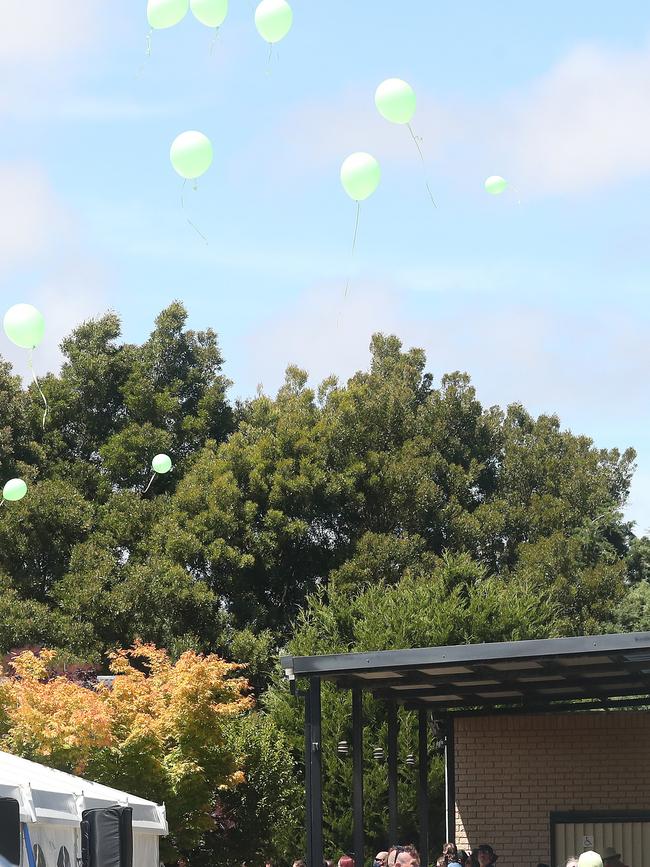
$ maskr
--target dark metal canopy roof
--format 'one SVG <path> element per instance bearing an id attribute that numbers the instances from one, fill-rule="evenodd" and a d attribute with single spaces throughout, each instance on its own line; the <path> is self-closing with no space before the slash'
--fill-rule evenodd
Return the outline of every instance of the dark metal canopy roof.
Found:
<path id="1" fill-rule="evenodd" d="M 650 632 L 482 644 L 300 657 L 282 656 L 281 664 L 289 678 L 316 677 L 333 681 L 343 688 L 359 687 L 373 692 L 378 697 L 417 707 L 425 707 L 439 713 L 454 711 L 494 711 L 498 709 L 563 709 L 568 701 L 572 709 L 650 703 Z"/>

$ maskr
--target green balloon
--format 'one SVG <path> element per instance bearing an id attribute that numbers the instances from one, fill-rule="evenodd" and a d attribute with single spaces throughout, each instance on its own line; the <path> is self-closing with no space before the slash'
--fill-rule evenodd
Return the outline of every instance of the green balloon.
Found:
<path id="1" fill-rule="evenodd" d="M 257 7 L 255 13 L 255 24 L 259 33 L 265 41 L 273 44 L 278 42 L 286 36 L 292 26 L 293 16 L 292 10 L 286 0 L 262 0 Z"/>
<path id="2" fill-rule="evenodd" d="M 382 116 L 393 123 L 402 124 L 408 124 L 414 115 L 416 108 L 416 94 L 408 83 L 398 78 L 392 78 L 384 81 L 377 87 L 375 94 L 375 105 Z"/>
<path id="3" fill-rule="evenodd" d="M 190 0 L 190 8 L 195 17 L 203 24 L 212 28 L 220 27 L 225 19 L 228 11 L 228 0 Z"/>
<path id="4" fill-rule="evenodd" d="M 163 474 L 169 472 L 172 467 L 172 462 L 169 456 L 161 453 L 154 457 L 151 466 L 155 473 Z"/>
<path id="5" fill-rule="evenodd" d="M 497 176 L 489 176 L 485 182 L 485 190 L 492 195 L 498 195 L 504 192 L 508 186 L 508 182 L 503 177 Z"/>
<path id="6" fill-rule="evenodd" d="M 31 349 L 37 347 L 44 337 L 45 321 L 41 313 L 33 305 L 20 303 L 13 306 L 6 312 L 3 322 L 5 333 L 12 342 L 22 348 Z"/>
<path id="7" fill-rule="evenodd" d="M 8 501 L 19 501 L 27 494 L 27 486 L 23 479 L 15 478 L 6 482 L 3 488 L 3 498 Z"/>
<path id="8" fill-rule="evenodd" d="M 180 176 L 186 179 L 198 178 L 210 167 L 213 157 L 213 151 L 211 142 L 203 133 L 196 131 L 186 131 L 175 138 L 170 148 L 170 157 L 173 167 Z"/>
<path id="9" fill-rule="evenodd" d="M 165 29 L 173 26 L 179 23 L 186 14 L 189 8 L 189 0 L 148 0 L 147 5 L 147 16 L 149 24 L 153 29 Z"/>
<path id="10" fill-rule="evenodd" d="M 379 183 L 381 175 L 380 166 L 376 159 L 369 154 L 362 152 L 356 152 L 347 157 L 342 164 L 340 171 L 340 179 L 346 193 L 355 201 L 361 201 L 369 197 L 376 189 Z"/>

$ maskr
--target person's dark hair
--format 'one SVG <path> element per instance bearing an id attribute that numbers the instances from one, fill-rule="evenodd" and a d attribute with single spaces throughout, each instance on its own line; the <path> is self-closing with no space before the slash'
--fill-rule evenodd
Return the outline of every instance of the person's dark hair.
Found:
<path id="1" fill-rule="evenodd" d="M 469 855 L 465 850 L 459 849 L 457 851 L 457 855 L 456 859 L 462 866 L 466 865 L 469 860 Z"/>
<path id="2" fill-rule="evenodd" d="M 446 842 L 443 847 L 442 852 L 443 858 L 444 856 L 447 861 L 451 860 L 455 860 L 458 852 L 456 844 L 452 842 Z"/>
<path id="3" fill-rule="evenodd" d="M 306 867 L 305 862 L 304 860 L 300 859 L 293 862 L 293 867 Z"/>
<path id="4" fill-rule="evenodd" d="M 491 845 L 487 844 L 481 844 L 477 849 L 477 853 L 482 851 L 487 853 L 490 857 L 491 863 L 495 863 L 498 858 L 498 856 L 494 851 Z"/>

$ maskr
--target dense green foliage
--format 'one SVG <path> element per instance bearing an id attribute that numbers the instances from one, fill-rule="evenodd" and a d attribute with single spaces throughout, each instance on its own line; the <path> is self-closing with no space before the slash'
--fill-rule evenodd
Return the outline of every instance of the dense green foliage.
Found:
<path id="1" fill-rule="evenodd" d="M 635 540 L 622 514 L 634 466 L 634 452 L 598 449 L 589 438 L 565 431 L 556 416 L 531 417 L 522 405 L 483 408 L 466 374 L 445 374 L 436 385 L 420 349 L 403 350 L 397 337 L 373 337 L 370 368 L 342 384 L 331 378 L 312 390 L 303 371 L 290 366 L 280 392 L 231 406 L 215 333 L 188 331 L 183 306 L 174 304 L 160 314 L 150 338 L 140 346 L 120 342 L 120 322 L 114 314 L 81 325 L 63 343 L 64 367 L 42 381 L 52 410 L 44 433 L 35 388 L 24 389 L 7 364 L 0 364 L 0 465 L 3 479 L 20 474 L 31 484 L 27 498 L 0 510 L 0 652 L 31 643 L 59 647 L 84 660 L 100 660 L 103 651 L 141 639 L 168 648 L 175 658 L 184 650 L 216 651 L 243 662 L 261 700 L 254 723 L 243 722 L 230 733 L 247 759 L 247 784 L 216 803 L 216 830 L 206 837 L 194 856 L 217 863 L 224 839 L 240 861 L 267 853 L 283 859 L 299 852 L 302 801 L 293 763 L 299 768 L 302 732 L 299 706 L 274 672 L 278 648 L 288 646 L 295 653 L 484 641 L 646 627 L 650 602 L 650 540 Z M 334 745 L 346 732 L 349 714 L 345 696 L 326 692 L 326 833 L 331 850 L 349 846 L 350 765 L 335 756 Z M 370 843 L 384 842 L 383 770 L 372 763 L 366 793 Z M 156 478 L 146 494 L 151 456 L 163 450 L 172 456 L 174 471 Z M 367 750 L 386 735 L 381 709 L 368 706 Z M 405 823 L 412 814 L 414 786 L 407 776 L 401 781 Z M 414 752 L 412 724 L 404 719 L 401 753 Z M 440 763 L 432 763 L 432 788 L 440 792 Z"/>

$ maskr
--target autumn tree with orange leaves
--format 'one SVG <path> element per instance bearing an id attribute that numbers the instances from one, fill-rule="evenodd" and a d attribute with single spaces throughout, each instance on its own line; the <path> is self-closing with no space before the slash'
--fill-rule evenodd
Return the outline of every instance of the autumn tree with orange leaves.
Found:
<path id="1" fill-rule="evenodd" d="M 214 654 L 202 655 L 188 650 L 173 664 L 166 651 L 138 642 L 131 648 L 110 654 L 110 673 L 116 676 L 111 687 L 94 682 L 78 682 L 56 671 L 56 653 L 48 650 L 21 652 L 6 664 L 0 684 L 0 748 L 59 769 L 78 774 L 166 804 L 170 833 L 167 844 L 177 851 L 191 850 L 214 824 L 213 811 L 218 792 L 235 787 L 245 779 L 241 767 L 243 757 L 232 754 L 227 735 L 228 723 L 252 706 L 247 679 L 237 675 L 241 666 L 226 662 Z"/>

